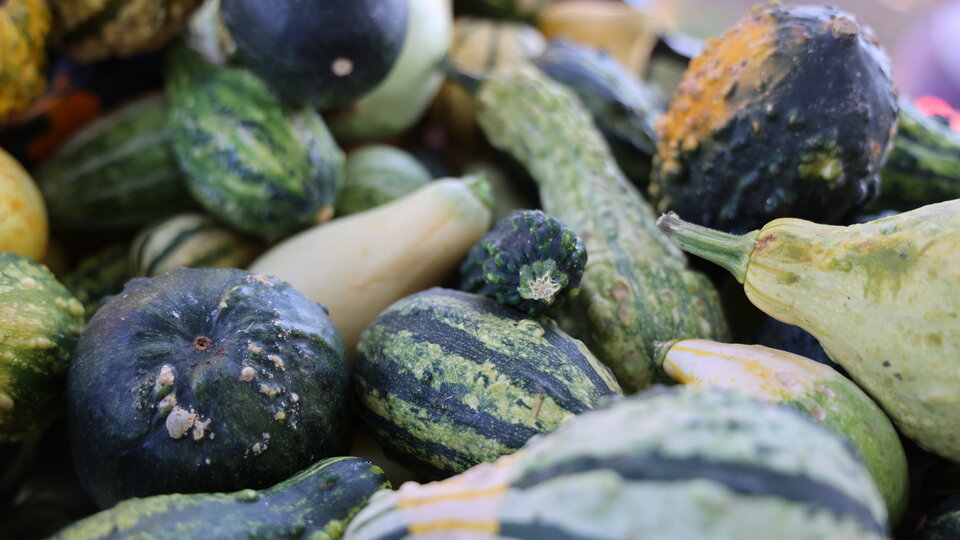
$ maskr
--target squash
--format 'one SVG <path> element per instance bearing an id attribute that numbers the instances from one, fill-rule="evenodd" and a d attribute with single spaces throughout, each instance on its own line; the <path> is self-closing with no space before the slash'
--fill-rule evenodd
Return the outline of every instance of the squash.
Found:
<path id="1" fill-rule="evenodd" d="M 360 414 L 381 446 L 397 460 L 431 477 L 444 477 L 459 473 L 479 463 L 494 460 L 519 448 L 532 436 L 551 431 L 575 415 L 594 407 L 607 397 L 623 395 L 611 372 L 578 341 L 568 336 L 547 319 L 540 322 L 482 296 L 447 289 L 435 288 L 400 299 L 377 317 L 362 334 L 355 359 L 354 382 Z"/>
<path id="2" fill-rule="evenodd" d="M 545 313 L 564 299 L 578 294 L 580 281 L 588 256 L 581 239 L 562 223 L 538 210 L 522 210 L 513 213 L 501 221 L 472 248 L 460 269 L 460 289 L 492 298 L 502 305 L 511 306 L 534 316 Z"/>
<path id="3" fill-rule="evenodd" d="M 342 340 L 323 309 L 281 280 L 240 270 L 181 268 L 156 277 L 129 280 L 122 292 L 103 304 L 90 320 L 71 357 L 67 383 L 68 425 L 75 469 L 82 486 L 103 509 L 123 499 L 169 493 L 188 493 L 266 488 L 322 458 L 341 455 L 349 441 L 347 414 L 349 381 Z"/>
<path id="4" fill-rule="evenodd" d="M 40 190 L 26 170 L 7 152 L 0 148 L 0 252 L 11 252 L 38 261 L 46 254 L 49 238 L 49 230 L 46 205 Z"/>
<path id="5" fill-rule="evenodd" d="M 404 296 L 438 285 L 455 270 L 472 245 L 478 241 L 490 226 L 490 188 L 481 177 L 463 179 L 442 179 L 433 181 L 413 192 L 389 203 L 312 228 L 275 245 L 251 264 L 250 271 L 275 276 L 290 283 L 314 301 L 326 306 L 335 325 L 343 337 L 348 356 L 352 356 L 362 331 L 387 307 Z"/>
<path id="6" fill-rule="evenodd" d="M 8 0 L 0 4 L 0 56 L 3 60 L 0 66 L 0 125 L 12 116 L 25 110 L 42 95 L 46 87 L 46 68 L 47 60 L 45 47 L 51 23 L 51 15 L 46 0 Z"/>
<path id="7" fill-rule="evenodd" d="M 924 448 L 949 459 L 960 460 L 960 433 L 955 428 L 960 409 L 960 324 L 960 199 L 928 206 L 867 223 L 841 227 L 785 218 L 768 223 L 762 229 L 738 236 L 687 223 L 673 213 L 660 218 L 659 227 L 683 249 L 724 267 L 742 284 L 749 300 L 760 310 L 784 322 L 806 329 L 822 344 L 829 357 L 838 364 L 884 409 L 901 433 Z"/>
<path id="8" fill-rule="evenodd" d="M 532 438 L 522 449 L 491 464 L 485 463 L 444 481 L 425 484 L 406 483 L 397 490 L 380 490 L 348 525 L 344 540 L 383 540 L 396 538 L 551 539 L 695 538 L 724 539 L 761 538 L 876 540 L 887 538 L 885 504 L 856 453 L 845 441 L 788 408 L 767 404 L 728 392 L 680 387 L 628 397 L 574 417 L 549 434 Z"/>
<path id="9" fill-rule="evenodd" d="M 126 282 L 134 276 L 130 262 L 130 247 L 125 243 L 118 243 L 109 245 L 82 258 L 75 267 L 64 279 L 63 284 L 84 306 L 85 320 L 89 320 L 97 310 L 105 298 L 121 292 Z"/>
<path id="10" fill-rule="evenodd" d="M 13 253 L 0 252 L 0 443 L 21 441 L 28 437 L 31 433 L 48 425 L 60 411 L 58 404 L 63 392 L 62 387 L 72 349 L 83 328 L 83 307 L 53 275 L 46 267 Z"/>
<path id="11" fill-rule="evenodd" d="M 311 105 L 322 110 L 347 105 L 368 93 L 384 80 L 398 59 L 407 33 L 410 14 L 409 0 L 325 0 L 321 2 L 301 2 L 297 0 L 221 0 L 221 12 L 224 23 L 236 45 L 236 55 L 274 89 L 285 100 L 296 105 Z"/>
<path id="12" fill-rule="evenodd" d="M 347 155 L 345 164 L 343 189 L 337 204 L 337 215 L 346 215 L 370 209 L 412 192 L 432 180 L 432 174 L 414 156 L 403 150 L 391 146 L 376 144 L 355 149 Z"/>
<path id="13" fill-rule="evenodd" d="M 151 538 L 175 540 L 185 538 L 228 539 L 245 538 L 306 538 L 329 539 L 337 538 L 355 514 L 365 505 L 372 494 L 381 489 L 389 489 L 390 485 L 381 469 L 374 464 L 354 457 L 335 457 L 321 460 L 278 484 L 260 491 L 247 489 L 230 493 L 176 494 L 131 499 L 70 525 L 53 536 L 54 540 L 78 540 Z"/>
<path id="14" fill-rule="evenodd" d="M 648 193 L 660 212 L 672 210 L 699 224 L 738 233 L 752 230 L 777 217 L 794 217 L 835 224 L 873 201 L 879 189 L 878 173 L 894 140 L 898 108 L 888 59 L 871 32 L 850 15 L 831 7 L 784 7 L 772 4 L 753 9 L 720 37 L 705 42 L 702 53 L 692 60 L 666 114 L 658 122 L 659 143 Z"/>
<path id="15" fill-rule="evenodd" d="M 948 540 L 956 538 L 960 535 L 960 495 L 954 495 L 944 499 L 932 509 L 924 518 L 914 537 L 915 540 Z"/>

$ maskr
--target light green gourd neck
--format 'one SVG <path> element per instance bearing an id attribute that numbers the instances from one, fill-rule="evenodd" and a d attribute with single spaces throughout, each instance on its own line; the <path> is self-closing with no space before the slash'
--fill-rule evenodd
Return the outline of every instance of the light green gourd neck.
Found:
<path id="1" fill-rule="evenodd" d="M 742 284 L 744 283 L 750 258 L 755 248 L 760 231 L 752 231 L 742 235 L 734 235 L 690 223 L 683 220 L 672 211 L 658 218 L 657 227 L 674 241 L 681 249 L 710 261 L 726 269 Z"/>

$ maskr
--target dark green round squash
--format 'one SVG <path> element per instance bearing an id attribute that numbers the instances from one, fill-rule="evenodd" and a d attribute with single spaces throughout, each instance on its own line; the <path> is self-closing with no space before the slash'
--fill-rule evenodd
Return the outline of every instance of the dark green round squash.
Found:
<path id="1" fill-rule="evenodd" d="M 398 57 L 406 35 L 409 0 L 221 0 L 222 18 L 235 43 L 238 56 L 277 91 L 284 99 L 296 104 L 309 104 L 321 109 L 348 105 L 373 89 L 384 80 Z"/>
<path id="2" fill-rule="evenodd" d="M 179 269 L 154 278 L 135 278 L 96 312 L 74 350 L 68 376 L 67 396 L 73 458 L 80 483 L 104 509 L 125 498 L 166 493 L 219 492 L 270 486 L 321 458 L 342 454 L 349 440 L 346 426 L 348 374 L 342 339 L 323 309 L 286 283 L 270 277 L 233 269 Z"/>
<path id="3" fill-rule="evenodd" d="M 561 222 L 539 210 L 518 210 L 503 219 L 472 248 L 460 269 L 462 290 L 493 298 L 501 304 L 514 307 L 532 315 L 543 314 L 563 298 L 577 294 L 587 258 L 587 253 L 581 239 Z"/>

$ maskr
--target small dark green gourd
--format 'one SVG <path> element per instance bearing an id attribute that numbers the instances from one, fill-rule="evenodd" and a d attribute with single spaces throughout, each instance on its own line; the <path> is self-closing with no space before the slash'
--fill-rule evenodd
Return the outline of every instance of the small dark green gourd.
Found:
<path id="1" fill-rule="evenodd" d="M 916 540 L 950 540 L 960 537 L 960 494 L 955 494 L 943 500 L 926 515 L 915 537 Z"/>
<path id="2" fill-rule="evenodd" d="M 472 248 L 460 270 L 462 290 L 490 297 L 501 304 L 514 307 L 534 316 L 542 314 L 565 297 L 577 295 L 588 255 L 581 239 L 561 222 L 539 210 L 518 210 L 503 219 Z"/>

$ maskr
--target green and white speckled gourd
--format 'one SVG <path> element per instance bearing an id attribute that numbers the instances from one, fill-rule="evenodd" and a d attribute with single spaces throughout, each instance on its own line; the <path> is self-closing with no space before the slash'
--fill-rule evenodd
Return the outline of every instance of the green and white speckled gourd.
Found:
<path id="1" fill-rule="evenodd" d="M 472 248 L 460 269 L 461 290 L 491 297 L 501 304 L 514 307 L 534 316 L 545 313 L 565 298 L 575 296 L 579 291 L 579 285 L 587 259 L 587 253 L 580 238 L 560 221 L 545 214 L 539 210 L 519 210 L 503 219 Z"/>
<path id="2" fill-rule="evenodd" d="M 847 442 L 786 407 L 774 406 L 718 389 L 676 388 L 629 397 L 575 417 L 552 433 L 534 438 L 519 451 L 492 464 L 482 464 L 448 480 L 426 484 L 406 483 L 396 491 L 379 491 L 347 527 L 345 540 L 372 540 L 429 538 L 512 539 L 550 539 L 699 538 L 715 540 L 740 540 L 744 538 L 788 538 L 796 540 L 878 540 L 887 538 L 885 505 L 867 471 Z"/>
<path id="3" fill-rule="evenodd" d="M 687 223 L 674 214 L 663 215 L 658 225 L 684 249 L 726 268 L 743 286 L 748 300 L 768 315 L 806 330 L 817 339 L 831 359 L 838 364 L 884 409 L 901 433 L 925 448 L 949 459 L 960 460 L 960 431 L 956 430 L 960 409 L 960 264 L 960 199 L 927 206 L 897 215 L 847 227 L 823 225 L 797 219 L 777 219 L 741 237 Z"/>

